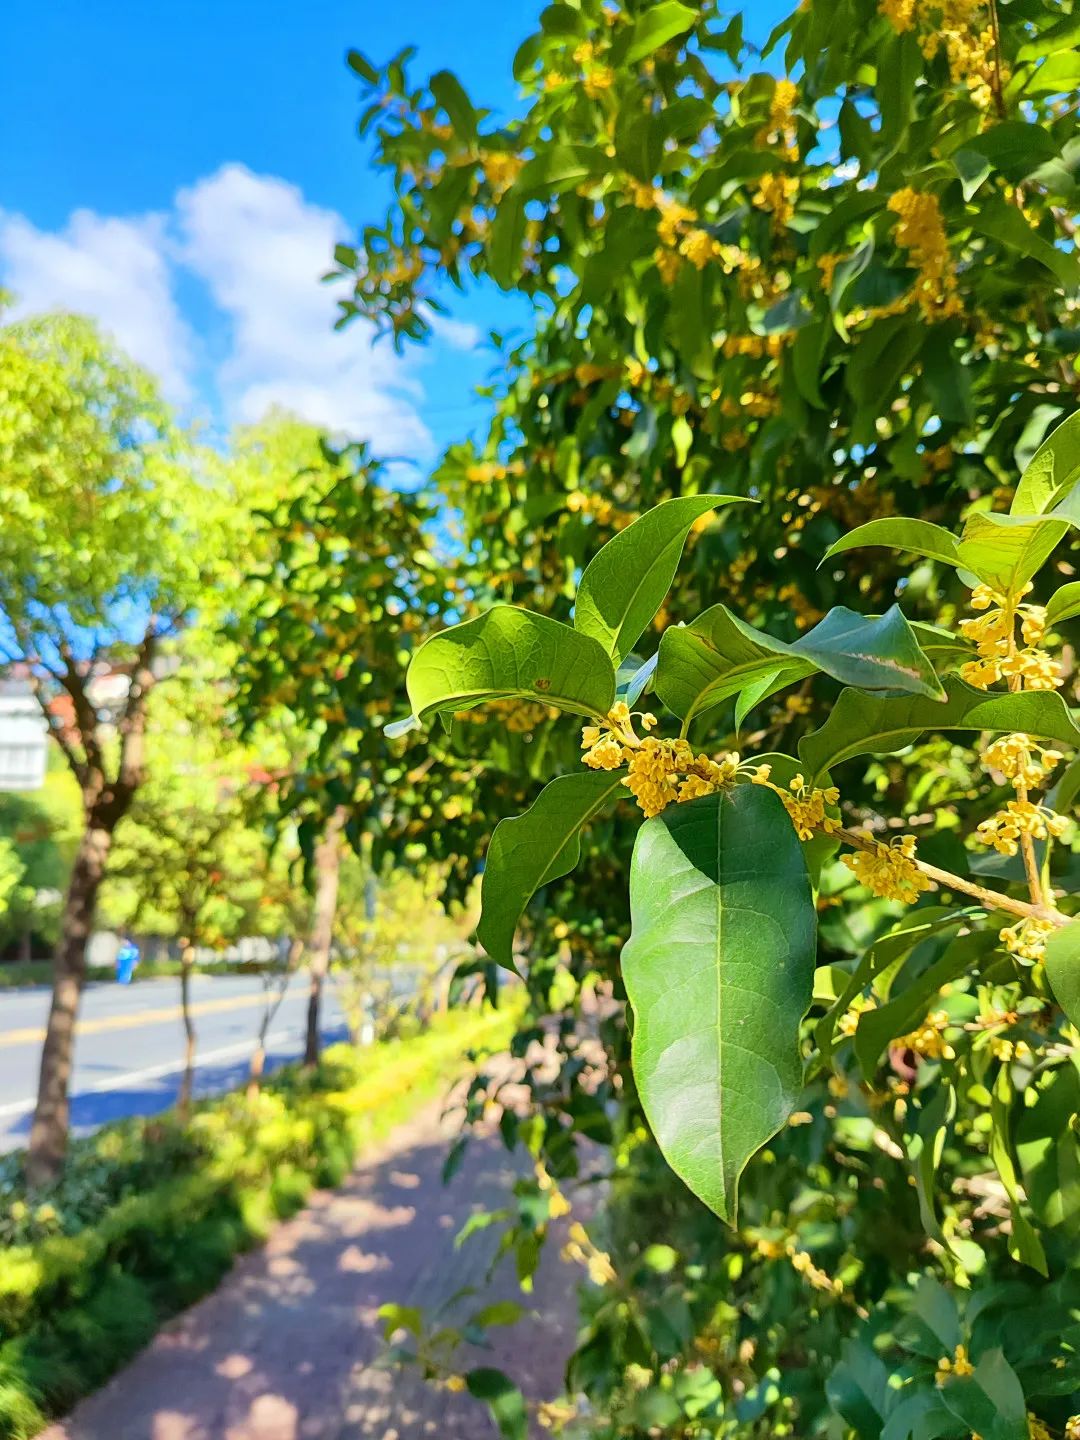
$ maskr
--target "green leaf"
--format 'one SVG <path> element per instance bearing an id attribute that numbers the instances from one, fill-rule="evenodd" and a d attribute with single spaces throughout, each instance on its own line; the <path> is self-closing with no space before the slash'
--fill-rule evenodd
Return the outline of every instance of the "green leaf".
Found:
<path id="1" fill-rule="evenodd" d="M 779 799 L 768 789 L 750 785 L 671 807 L 641 827 L 635 847 L 630 882 L 632 933 L 622 955 L 623 978 L 634 1013 L 633 1059 L 635 1076 L 644 1108 L 665 1158 L 692 1191 L 726 1221 L 735 1223 L 739 1178 L 749 1158 L 777 1132 L 793 1110 L 803 1080 L 798 1028 L 812 998 L 816 918 L 805 860 L 793 827 Z"/>
<path id="2" fill-rule="evenodd" d="M 855 998 L 878 976 L 905 958 L 917 946 L 942 930 L 965 922 L 981 912 L 954 907 L 929 906 L 906 914 L 894 927 L 874 942 L 864 954 L 831 1008 L 815 1028 L 815 1041 L 823 1059 L 828 1059 L 833 1050 L 836 1024 Z"/>
<path id="3" fill-rule="evenodd" d="M 925 1233 L 948 1250 L 949 1243 L 938 1219 L 934 1202 L 934 1180 L 941 1163 L 945 1142 L 956 1112 L 956 1092 L 952 1085 L 941 1084 L 930 1102 L 917 1112 L 918 1124 L 915 1133 L 906 1137 L 906 1145 L 915 1180 L 921 1223 Z"/>
<path id="4" fill-rule="evenodd" d="M 1080 1232 L 1080 1151 L 1075 1125 L 1080 1106 L 1080 1076 L 1075 1061 L 1070 1058 L 1052 1072 L 1033 1103 L 1022 1109 L 1016 1124 L 1015 1147 L 1023 1178 L 1024 1188 L 1032 1209 L 1045 1226 L 1060 1228 L 1072 1238 Z"/>
<path id="5" fill-rule="evenodd" d="M 991 1104 L 991 1125 L 989 1154 L 1009 1201 L 1011 1217 L 1008 1251 L 1013 1258 L 1047 1276 L 1048 1269 L 1044 1250 L 1038 1234 L 1022 1208 L 1020 1188 L 1013 1157 L 1010 1136 L 1010 1117 L 1014 1094 L 1008 1065 L 1001 1065 L 995 1080 Z"/>
<path id="6" fill-rule="evenodd" d="M 839 538 L 826 552 L 822 563 L 838 554 L 868 546 L 882 546 L 940 561 L 954 566 L 958 564 L 958 542 L 955 536 L 938 525 L 919 520 L 900 518 L 888 518 L 870 521 Z"/>
<path id="7" fill-rule="evenodd" d="M 610 163 L 602 149 L 590 146 L 557 144 L 543 147 L 537 155 L 525 164 L 515 182 L 511 194 L 521 198 L 538 197 L 562 193 L 574 189 L 585 181 L 605 173 Z"/>
<path id="8" fill-rule="evenodd" d="M 1080 269 L 1074 254 L 1059 250 L 1035 231 L 1017 208 L 998 196 L 987 204 L 978 206 L 970 218 L 974 230 L 1000 242 L 1009 249 L 1038 261 L 1049 270 L 1067 291 L 1074 292 L 1080 282 Z"/>
<path id="9" fill-rule="evenodd" d="M 1071 1024 L 1075 1026 L 1080 1024 L 1080 921 L 1075 920 L 1070 924 L 1055 931 L 1047 942 L 1044 961 L 1046 974 L 1055 998 Z"/>
<path id="10" fill-rule="evenodd" d="M 689 531 L 700 517 L 721 506 L 740 502 L 741 496 L 703 495 L 671 499 L 646 512 L 602 547 L 584 571 L 578 588 L 574 613 L 575 629 L 593 638 L 618 661 L 628 654 L 658 611 L 671 584 Z"/>
<path id="11" fill-rule="evenodd" d="M 840 1358 L 825 1378 L 825 1393 L 831 1406 L 862 1440 L 878 1440 L 891 1400 L 888 1370 L 881 1359 L 868 1344 L 860 1339 L 848 1339 L 843 1344 Z"/>
<path id="12" fill-rule="evenodd" d="M 430 88 L 435 101 L 446 113 L 456 138 L 467 142 L 475 139 L 477 134 L 477 114 L 468 96 L 456 76 L 446 70 L 435 73 L 430 82 Z"/>
<path id="13" fill-rule="evenodd" d="M 967 949 L 954 944 L 896 997 L 887 1004 L 863 1013 L 855 1033 L 854 1045 L 855 1053 L 864 1077 L 868 1083 L 873 1079 L 880 1058 L 892 1041 L 908 1033 L 925 1017 L 931 1000 L 944 985 L 964 973 L 972 961 Z"/>
<path id="14" fill-rule="evenodd" d="M 1030 517 L 985 512 L 972 514 L 964 525 L 957 552 L 958 564 L 999 591 L 1016 593 L 1035 575 L 1067 531 L 1067 524 L 1051 517 Z"/>
<path id="15" fill-rule="evenodd" d="M 521 1392 L 502 1371 L 487 1367 L 480 1367 L 470 1370 L 465 1377 L 467 1388 L 473 1397 L 485 1402 L 503 1440 L 528 1440 L 528 1417 L 525 1402 Z"/>
<path id="16" fill-rule="evenodd" d="M 1043 515 L 1066 497 L 1080 479 L 1080 410 L 1053 430 L 1040 445 L 1023 471 L 1010 508 L 1010 513 L 1017 516 Z"/>
<path id="17" fill-rule="evenodd" d="M 893 753 L 910 745 L 926 731 L 970 730 L 1022 731 L 1041 739 L 1056 740 L 1069 745 L 1080 745 L 1080 730 L 1060 696 L 1051 692 L 998 693 L 977 690 L 950 676 L 944 682 L 947 699 L 943 704 L 918 697 L 874 697 L 855 690 L 844 690 L 824 725 L 803 738 L 799 745 L 800 757 L 811 777 L 859 755 Z"/>
<path id="18" fill-rule="evenodd" d="M 1072 582 L 1059 588 L 1051 598 L 1047 606 L 1047 626 L 1052 627 L 1080 615 L 1080 582 Z"/>
<path id="19" fill-rule="evenodd" d="M 972 1432 L 977 1433 L 985 1440 L 1028 1440 L 1029 1432 L 1024 1394 L 1020 1381 L 1000 1349 L 992 1349 L 982 1355 L 972 1376 L 950 1378 L 939 1390 L 940 1402 Z"/>
<path id="20" fill-rule="evenodd" d="M 678 36 L 684 34 L 693 27 L 698 18 L 698 12 L 674 0 L 661 0 L 643 12 L 635 22 L 629 45 L 623 60 L 625 64 L 632 65 L 646 58 Z"/>
<path id="21" fill-rule="evenodd" d="M 439 713 L 453 712 L 501 698 L 524 698 L 541 701 L 573 713 L 602 717 L 609 711 L 615 696 L 615 673 L 608 655 L 594 639 L 558 622 L 520 608 L 501 605 L 479 617 L 436 634 L 424 642 L 409 665 L 406 682 L 412 709 L 421 720 Z"/>
<path id="22" fill-rule="evenodd" d="M 722 604 L 706 610 L 691 626 L 668 628 L 661 640 L 655 685 L 657 695 L 687 725 L 731 696 L 753 686 L 749 704 L 756 704 L 777 689 L 817 671 L 866 690 L 883 690 L 944 697 L 942 687 L 902 613 L 895 605 L 883 616 L 870 620 L 844 607 L 835 607 L 812 630 L 792 644 L 780 641 L 741 620 Z"/>
<path id="23" fill-rule="evenodd" d="M 489 845 L 481 884 L 481 915 L 476 935 L 493 960 L 513 970 L 513 942 L 516 926 L 533 895 L 545 884 L 571 872 L 579 862 L 581 829 L 603 808 L 617 797 L 621 787 L 621 774 L 582 770 L 552 780 L 528 809 L 519 816 L 503 819 L 496 827 Z"/>
<path id="24" fill-rule="evenodd" d="M 488 244 L 488 262 L 492 277 L 502 289 L 511 289 L 519 282 L 523 247 L 527 228 L 527 218 L 525 204 L 521 197 L 512 191 L 501 198 L 490 232 Z"/>

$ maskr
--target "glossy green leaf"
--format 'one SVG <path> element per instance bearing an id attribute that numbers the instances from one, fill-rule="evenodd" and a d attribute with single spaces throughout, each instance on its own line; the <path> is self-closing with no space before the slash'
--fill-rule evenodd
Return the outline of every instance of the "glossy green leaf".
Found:
<path id="1" fill-rule="evenodd" d="M 738 496 L 702 495 L 671 499 L 649 510 L 602 547 L 582 574 L 575 603 L 574 620 L 576 630 L 595 639 L 617 662 L 629 653 L 662 605 L 676 571 L 687 536 L 697 520 L 720 506 L 741 502 Z"/>
<path id="2" fill-rule="evenodd" d="M 902 961 L 921 943 L 944 930 L 961 924 L 981 912 L 957 907 L 928 906 L 910 912 L 885 934 L 874 941 L 861 958 L 831 1008 L 815 1028 L 815 1041 L 823 1059 L 828 1059 L 834 1049 L 836 1024 L 841 1016 L 874 979 Z"/>
<path id="3" fill-rule="evenodd" d="M 746 623 L 721 604 L 706 611 L 690 626 L 667 629 L 661 641 L 655 685 L 657 695 L 686 724 L 752 685 L 751 703 L 759 703 L 767 694 L 817 671 L 863 689 L 915 693 L 928 696 L 944 696 L 930 660 L 922 653 L 913 631 L 897 607 L 872 620 L 843 607 L 835 607 L 813 629 L 794 643 L 782 642 Z"/>
<path id="4" fill-rule="evenodd" d="M 421 720 L 438 713 L 453 712 L 501 698 L 522 698 L 547 703 L 572 713 L 603 717 L 611 707 L 615 693 L 615 672 L 608 655 L 594 639 L 558 622 L 519 608 L 496 606 L 479 617 L 431 636 L 415 654 L 407 673 L 407 691 L 414 711 Z"/>
<path id="5" fill-rule="evenodd" d="M 866 1341 L 856 1338 L 844 1342 L 838 1359 L 825 1378 L 825 1391 L 830 1404 L 862 1440 L 878 1440 L 893 1399 L 889 1384 L 889 1373 L 883 1361 Z"/>
<path id="6" fill-rule="evenodd" d="M 1011 514 L 1021 516 L 1045 514 L 1063 500 L 1080 479 L 1080 410 L 1053 430 L 1040 445 L 1025 468 L 1015 492 L 1010 509 Z"/>
<path id="7" fill-rule="evenodd" d="M 435 73 L 430 82 L 430 87 L 433 97 L 446 114 L 457 139 L 466 142 L 475 140 L 477 129 L 477 114 L 460 82 L 453 73 L 445 70 Z"/>
<path id="8" fill-rule="evenodd" d="M 958 564 L 958 542 L 955 536 L 940 526 L 922 520 L 899 518 L 886 518 L 871 521 L 854 529 L 839 539 L 827 550 L 822 563 L 837 555 L 852 550 L 869 546 L 880 546 L 940 561 L 954 566 Z"/>
<path id="9" fill-rule="evenodd" d="M 622 788 L 620 773 L 583 770 L 553 779 L 528 809 L 518 816 L 504 819 L 495 828 L 487 853 L 481 888 L 481 915 L 476 935 L 493 960 L 513 970 L 513 942 L 516 926 L 532 897 L 543 885 L 572 871 L 579 862 L 581 830 L 607 805 L 614 802 Z"/>
<path id="10" fill-rule="evenodd" d="M 1047 623 L 1049 628 L 1080 615 L 1080 582 L 1071 582 L 1057 589 L 1047 605 Z"/>
<path id="11" fill-rule="evenodd" d="M 1075 920 L 1068 925 L 1055 931 L 1047 942 L 1044 960 L 1046 975 L 1058 1003 L 1072 1025 L 1080 1025 L 1080 920 Z"/>
<path id="12" fill-rule="evenodd" d="M 991 1106 L 990 1156 L 1009 1201 L 1011 1216 L 1009 1251 L 1013 1258 L 1046 1276 L 1048 1271 L 1045 1253 L 1039 1235 L 1027 1217 L 1021 1202 L 1021 1191 L 1012 1152 L 1010 1133 L 1011 1108 L 1015 1097 L 1008 1066 L 1003 1065 L 999 1069 L 994 1085 Z"/>
<path id="13" fill-rule="evenodd" d="M 802 739 L 798 751 L 811 777 L 859 755 L 893 753 L 913 743 L 926 731 L 970 730 L 1023 731 L 1041 739 L 1058 741 L 1067 745 L 1080 745 L 1080 730 L 1060 696 L 1052 692 L 1001 693 L 977 690 L 952 676 L 943 682 L 947 697 L 943 704 L 918 697 L 874 697 L 855 690 L 843 690 L 826 723 Z"/>
<path id="14" fill-rule="evenodd" d="M 1015 1124 L 1015 1148 L 1027 1197 L 1034 1212 L 1046 1227 L 1059 1227 L 1072 1238 L 1080 1234 L 1080 1146 L 1073 1119 L 1080 1111 L 1080 1073 L 1074 1060 L 1070 1058 L 1053 1070 L 1032 1104 L 1023 1108 Z"/>
<path id="15" fill-rule="evenodd" d="M 1060 284 L 1074 292 L 1080 285 L 1080 271 L 1075 254 L 1058 249 L 1034 230 L 1020 210 L 1000 196 L 996 196 L 991 202 L 977 207 L 973 213 L 973 223 L 976 230 L 1000 242 L 1010 249 L 1038 261 L 1051 271 Z"/>
<path id="16" fill-rule="evenodd" d="M 952 1085 L 939 1085 L 935 1095 L 921 1110 L 909 1112 L 909 1118 L 918 1118 L 916 1132 L 906 1137 L 906 1144 L 914 1175 L 921 1221 L 924 1232 L 948 1251 L 949 1243 L 937 1215 L 934 1198 L 936 1173 L 941 1163 L 945 1142 L 956 1113 L 956 1093 Z"/>
<path id="17" fill-rule="evenodd" d="M 698 12 L 676 0 L 660 0 L 643 11 L 635 23 L 628 48 L 623 58 L 625 64 L 632 65 L 649 56 L 672 40 L 690 30 L 698 18 Z"/>
<path id="18" fill-rule="evenodd" d="M 630 879 L 632 932 L 622 956 L 623 977 L 634 1014 L 633 1063 L 639 1094 L 661 1149 L 678 1176 L 722 1218 L 735 1221 L 739 1178 L 749 1158 L 778 1131 L 794 1108 L 803 1079 L 798 1026 L 810 1003 L 814 973 L 816 916 L 803 852 L 778 797 L 762 787 L 745 786 L 670 808 L 641 827 L 635 847 Z"/>
<path id="19" fill-rule="evenodd" d="M 984 1440 L 1028 1440 L 1029 1432 L 1024 1394 L 1020 1381 L 999 1348 L 984 1352 L 971 1376 L 951 1378 L 941 1386 L 939 1393 L 942 1404 L 972 1432 L 977 1433 Z"/>
<path id="20" fill-rule="evenodd" d="M 958 564 L 995 589 L 1005 592 L 1017 592 L 1036 574 L 1067 531 L 1067 524 L 1049 517 L 1027 517 L 986 512 L 973 514 L 965 524 L 957 551 Z"/>

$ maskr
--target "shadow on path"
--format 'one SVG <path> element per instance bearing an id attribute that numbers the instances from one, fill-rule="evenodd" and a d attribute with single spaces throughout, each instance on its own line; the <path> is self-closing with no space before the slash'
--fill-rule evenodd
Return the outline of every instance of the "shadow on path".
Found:
<path id="1" fill-rule="evenodd" d="M 483 1287 L 498 1232 L 485 1230 L 456 1251 L 452 1240 L 470 1213 L 503 1203 L 516 1166 L 495 1136 L 470 1146 L 468 1160 L 447 1188 L 440 1183 L 447 1138 L 433 1109 L 403 1128 L 338 1191 L 317 1194 L 306 1210 L 277 1229 L 265 1249 L 242 1258 L 218 1291 L 172 1322 L 135 1361 L 62 1423 L 50 1427 L 40 1440 L 401 1440 L 482 1440 L 497 1434 L 484 1409 L 467 1396 L 433 1390 L 416 1377 L 377 1366 L 382 1334 L 376 1311 L 385 1302 L 437 1306 L 468 1286 Z M 559 1260 L 555 1243 L 548 1246 L 533 1296 L 519 1297 L 537 1313 L 499 1336 L 495 1347 L 466 1361 L 504 1367 L 533 1399 L 557 1395 L 576 1327 L 575 1270 Z M 509 1261 L 496 1278 L 495 1295 L 518 1295 Z M 459 1301 L 465 1311 L 481 1302 Z"/>

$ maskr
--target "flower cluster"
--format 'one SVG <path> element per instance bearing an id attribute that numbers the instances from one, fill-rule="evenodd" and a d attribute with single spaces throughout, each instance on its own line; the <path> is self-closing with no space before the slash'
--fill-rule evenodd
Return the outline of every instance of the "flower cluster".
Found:
<path id="1" fill-rule="evenodd" d="M 568 1241 L 561 1251 L 561 1258 L 567 1261 L 580 1263 L 584 1265 L 591 1281 L 598 1285 L 610 1284 L 616 1280 L 616 1273 L 611 1263 L 610 1256 L 593 1245 L 583 1225 L 575 1221 L 569 1228 Z"/>
<path id="2" fill-rule="evenodd" d="M 953 1357 L 942 1357 L 938 1363 L 935 1376 L 936 1383 L 940 1386 L 950 1379 L 966 1377 L 974 1373 L 974 1367 L 969 1359 L 966 1347 L 959 1343 L 955 1348 Z"/>
<path id="3" fill-rule="evenodd" d="M 816 831 L 831 835 L 840 829 L 840 821 L 827 813 L 827 807 L 835 806 L 840 798 L 837 787 L 817 788 L 809 786 L 801 773 L 794 776 L 786 790 L 771 781 L 771 764 L 757 766 L 751 775 L 752 783 L 766 786 L 779 796 L 792 821 L 800 840 L 810 840 Z"/>
<path id="4" fill-rule="evenodd" d="M 724 754 L 718 761 L 704 754 L 696 754 L 688 741 L 661 739 L 647 733 L 639 738 L 633 727 L 633 716 L 625 702 L 618 702 L 609 713 L 605 727 L 587 724 L 582 731 L 583 762 L 590 768 L 611 771 L 626 766 L 627 774 L 623 782 L 630 791 L 647 818 L 652 818 L 672 803 L 680 803 L 713 793 L 733 783 L 740 769 L 740 759 L 736 753 Z M 646 712 L 636 714 L 642 729 L 647 732 L 656 727 L 656 716 Z"/>
<path id="5" fill-rule="evenodd" d="M 903 34 L 918 27 L 922 31 L 919 42 L 924 58 L 932 61 L 940 52 L 945 54 L 952 83 L 966 85 L 974 104 L 986 110 L 993 102 L 995 91 L 1009 77 L 996 45 L 993 27 L 984 0 L 880 0 L 879 12 L 886 16 L 897 33 Z"/>
<path id="6" fill-rule="evenodd" d="M 796 176 L 784 174 L 767 174 L 761 177 L 757 190 L 752 197 L 752 205 L 771 213 L 773 228 L 778 230 L 786 228 L 794 214 L 794 203 L 799 187 L 799 182 Z"/>
<path id="7" fill-rule="evenodd" d="M 1051 922 L 1032 917 L 1019 921 L 1016 925 L 1004 928 L 1000 933 L 1000 939 L 1007 950 L 1021 960 L 1034 963 L 1043 958 L 1047 941 L 1055 927 Z"/>
<path id="8" fill-rule="evenodd" d="M 971 608 L 986 613 L 958 622 L 961 633 L 975 644 L 979 659 L 964 664 L 960 670 L 961 679 L 982 690 L 1002 678 L 1015 682 L 1014 688 L 1031 690 L 1051 690 L 1064 683 L 1060 667 L 1039 644 L 1046 631 L 1046 612 L 1044 606 L 1022 603 L 1022 597 L 1032 590 L 1030 582 L 1015 597 L 1002 594 L 984 583 L 975 587 L 970 600 Z M 1015 630 L 1018 620 L 1023 646 L 1017 646 Z"/>
<path id="9" fill-rule="evenodd" d="M 907 187 L 893 194 L 888 201 L 888 209 L 899 217 L 893 231 L 896 245 L 909 251 L 913 262 L 919 273 L 914 288 L 915 297 L 925 318 L 932 321 L 948 318 L 963 312 L 957 289 L 956 273 L 948 250 L 947 239 L 939 205 L 936 196 Z"/>
<path id="10" fill-rule="evenodd" d="M 899 900 L 906 904 L 913 904 L 920 894 L 931 888 L 931 882 L 919 869 L 916 863 L 916 842 L 912 835 L 897 836 L 889 843 L 872 839 L 872 850 L 859 850 L 843 857 L 843 862 L 859 881 L 879 897 Z"/>
<path id="11" fill-rule="evenodd" d="M 1021 782 L 1024 786 L 1033 787 L 1044 784 L 1050 773 L 1063 757 L 1061 752 L 1040 746 L 1025 733 L 1013 733 L 999 737 L 982 754 L 982 763 L 987 769 L 998 771 L 1008 780 Z"/>
<path id="12" fill-rule="evenodd" d="M 944 1032 L 951 1022 L 947 1012 L 943 1010 L 935 1010 L 928 1014 L 922 1024 L 908 1034 L 897 1038 L 894 1043 L 897 1048 L 909 1050 L 929 1060 L 955 1059 L 955 1052 L 953 1047 L 945 1042 Z"/>
<path id="13" fill-rule="evenodd" d="M 1069 825 L 1068 818 L 1026 798 L 1018 798 L 978 825 L 976 836 L 979 842 L 993 847 L 1000 855 L 1013 856 L 1017 854 L 1022 837 L 1027 836 L 1032 839 L 1059 838 Z"/>

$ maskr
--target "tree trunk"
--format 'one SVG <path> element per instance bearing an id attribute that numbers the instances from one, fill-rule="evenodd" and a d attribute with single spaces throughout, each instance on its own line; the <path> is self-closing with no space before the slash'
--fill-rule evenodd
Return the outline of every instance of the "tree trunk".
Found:
<path id="1" fill-rule="evenodd" d="M 91 821 L 77 849 L 63 913 L 60 939 L 55 953 L 52 997 L 40 1067 L 38 1094 L 25 1165 L 26 1180 L 32 1188 L 48 1183 L 59 1175 L 65 1156 L 69 1124 L 69 1087 L 73 1058 L 76 1021 L 87 962 L 86 950 L 93 924 L 97 897 L 104 874 L 112 837 L 112 830 Z"/>
<path id="2" fill-rule="evenodd" d="M 196 1033 L 191 1011 L 190 996 L 191 976 L 194 964 L 194 946 L 188 942 L 184 947 L 181 959 L 181 1002 L 185 1041 L 184 1069 L 177 1104 L 178 1115 L 184 1122 L 188 1119 L 191 1107 L 196 1049 Z"/>
<path id="3" fill-rule="evenodd" d="M 28 927 L 21 931 L 18 943 L 18 960 L 22 963 L 28 963 L 32 961 L 33 957 L 32 930 Z"/>
<path id="4" fill-rule="evenodd" d="M 319 1060 L 321 1004 L 325 980 L 328 971 L 337 901 L 340 868 L 341 836 L 347 815 L 344 807 L 338 807 L 328 822 L 322 839 L 315 851 L 316 884 L 311 939 L 309 947 L 309 971 L 310 981 L 304 1061 L 305 1067 L 313 1067 Z"/>

